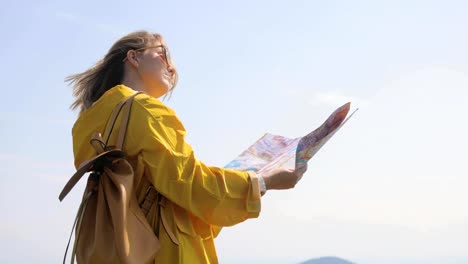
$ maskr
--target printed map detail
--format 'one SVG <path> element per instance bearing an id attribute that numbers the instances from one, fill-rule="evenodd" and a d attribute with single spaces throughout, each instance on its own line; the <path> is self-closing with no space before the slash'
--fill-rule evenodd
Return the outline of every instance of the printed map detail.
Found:
<path id="1" fill-rule="evenodd" d="M 303 137 L 292 139 L 277 135 L 266 134 L 258 140 L 231 162 L 224 167 L 226 168 L 240 170 L 251 170 L 260 174 L 264 174 L 278 168 L 292 169 L 293 168 L 303 174 L 307 167 L 307 163 L 320 149 L 347 121 L 358 109 L 354 110 L 347 118 L 350 108 L 350 103 L 347 103 L 334 111 L 320 127 Z"/>

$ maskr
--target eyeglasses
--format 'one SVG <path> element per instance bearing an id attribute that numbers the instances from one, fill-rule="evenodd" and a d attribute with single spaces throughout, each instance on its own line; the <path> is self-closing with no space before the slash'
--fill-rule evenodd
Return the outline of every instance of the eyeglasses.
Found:
<path id="1" fill-rule="evenodd" d="M 164 45 L 158 45 L 154 46 L 149 46 L 133 50 L 137 52 L 152 48 L 162 48 L 162 53 L 157 52 L 161 56 L 163 56 L 164 62 L 168 65 L 171 60 L 170 55 L 167 49 Z M 126 57 L 121 61 L 124 62 L 127 60 L 127 57 Z"/>

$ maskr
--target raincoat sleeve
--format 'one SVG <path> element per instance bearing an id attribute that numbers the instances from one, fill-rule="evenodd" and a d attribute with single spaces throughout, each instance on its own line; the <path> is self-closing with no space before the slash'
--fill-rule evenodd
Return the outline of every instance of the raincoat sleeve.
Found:
<path id="1" fill-rule="evenodd" d="M 196 158 L 191 146 L 185 140 L 185 129 L 173 111 L 155 99 L 135 100 L 131 123 L 133 128 L 132 138 L 143 158 L 146 174 L 157 190 L 168 199 L 209 224 L 220 226 L 230 226 L 251 218 L 258 217 L 260 210 L 260 191 L 258 179 L 254 172 L 246 172 L 208 166 Z"/>

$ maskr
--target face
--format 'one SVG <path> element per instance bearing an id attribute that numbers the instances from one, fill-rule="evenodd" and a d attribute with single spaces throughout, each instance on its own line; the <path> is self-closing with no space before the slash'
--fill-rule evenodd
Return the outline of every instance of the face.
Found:
<path id="1" fill-rule="evenodd" d="M 169 66 L 165 54 L 165 47 L 160 43 L 155 43 L 155 44 L 140 50 L 132 51 L 136 54 L 131 55 L 129 61 L 134 67 L 135 72 L 138 76 L 146 92 L 153 97 L 158 98 L 166 94 L 173 85 L 174 77 L 174 73 Z"/>

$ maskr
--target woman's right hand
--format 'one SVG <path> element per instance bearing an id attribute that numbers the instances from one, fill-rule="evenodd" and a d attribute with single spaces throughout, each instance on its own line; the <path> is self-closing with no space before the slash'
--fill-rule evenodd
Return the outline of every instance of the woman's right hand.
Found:
<path id="1" fill-rule="evenodd" d="M 303 172 L 296 171 L 293 169 L 277 169 L 262 175 L 264 179 L 267 191 L 273 189 L 279 190 L 288 189 L 294 188 L 296 184 L 301 177 Z"/>

